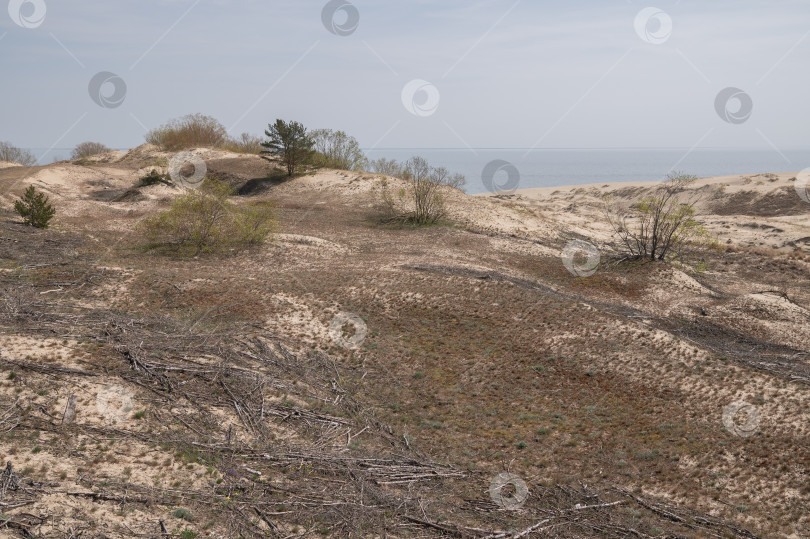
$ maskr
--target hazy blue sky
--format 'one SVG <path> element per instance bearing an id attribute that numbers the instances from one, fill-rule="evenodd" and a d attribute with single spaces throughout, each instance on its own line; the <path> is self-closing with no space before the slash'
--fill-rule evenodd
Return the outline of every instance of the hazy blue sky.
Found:
<path id="1" fill-rule="evenodd" d="M 352 5 L 359 16 L 359 25 L 338 35 L 329 31 L 322 21 L 325 0 L 140 0 L 136 2 L 11 0 L 8 12 L 0 11 L 0 68 L 2 87 L 0 138 L 24 147 L 70 147 L 83 140 L 97 140 L 115 148 L 141 145 L 145 130 L 192 111 L 214 115 L 236 135 L 244 131 L 258 134 L 275 118 L 296 119 L 311 127 L 340 128 L 357 137 L 363 147 L 760 147 L 810 147 L 810 11 L 806 0 L 657 0 L 648 24 L 636 25 L 637 15 L 651 4 L 634 1 L 442 0 L 383 1 L 355 0 L 333 20 L 340 27 L 352 24 Z M 754 106 L 750 118 L 737 124 L 722 120 L 714 105 L 718 92 L 733 86 L 748 94 Z M 123 104 L 106 108 L 92 101 L 87 86 L 98 72 L 113 72 L 127 85 Z M 405 86 L 432 92 L 416 91 L 412 100 L 402 96 Z M 731 99 L 728 110 L 733 114 L 740 103 Z M 101 95 L 110 95 L 114 87 L 107 83 Z"/>

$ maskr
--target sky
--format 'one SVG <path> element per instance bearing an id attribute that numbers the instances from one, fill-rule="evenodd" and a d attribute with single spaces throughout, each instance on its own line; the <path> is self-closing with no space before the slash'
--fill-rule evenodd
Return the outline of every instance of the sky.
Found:
<path id="1" fill-rule="evenodd" d="M 356 137 L 363 148 L 767 148 L 783 150 L 810 147 L 810 68 L 810 11 L 805 0 L 656 0 L 656 4 L 627 0 L 415 0 L 398 2 L 378 0 L 140 0 L 136 2 L 29 0 L 9 0 L 8 11 L 0 9 L 0 139 L 25 148 L 70 148 L 83 141 L 97 141 L 118 149 L 142 145 L 145 133 L 173 118 L 199 112 L 215 117 L 233 134 L 259 134 L 276 118 L 301 121 L 306 127 L 340 129 Z"/>

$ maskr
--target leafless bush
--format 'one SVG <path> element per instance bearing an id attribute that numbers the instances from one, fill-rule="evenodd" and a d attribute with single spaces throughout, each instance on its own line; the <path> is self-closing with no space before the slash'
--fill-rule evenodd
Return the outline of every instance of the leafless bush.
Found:
<path id="1" fill-rule="evenodd" d="M 227 141 L 227 132 L 220 122 L 211 116 L 195 113 L 171 120 L 162 126 L 152 130 L 146 135 L 147 142 L 154 144 L 166 150 L 172 151 L 200 147 L 219 147 Z"/>
<path id="2" fill-rule="evenodd" d="M 342 131 L 335 131 L 327 129 L 319 129 L 311 132 L 310 135 L 314 142 L 314 149 L 316 153 L 316 164 L 337 169 L 355 171 L 365 169 L 368 161 L 355 138 L 348 135 Z"/>
<path id="3" fill-rule="evenodd" d="M 620 206 L 615 200 L 608 197 L 604 199 L 604 213 L 614 231 L 618 246 L 629 258 L 663 261 L 680 255 L 683 249 L 688 246 L 706 245 L 712 243 L 711 238 L 702 224 L 695 219 L 694 205 L 698 199 L 697 193 L 687 193 L 687 187 L 698 178 L 682 173 L 673 173 L 649 195 L 633 203 L 627 208 Z"/>
<path id="4" fill-rule="evenodd" d="M 238 153 L 259 155 L 263 149 L 262 144 L 262 138 L 248 133 L 242 133 L 239 138 L 228 138 L 221 147 L 224 149 Z"/>
<path id="5" fill-rule="evenodd" d="M 77 145 L 72 151 L 71 158 L 75 160 L 103 153 L 110 151 L 111 150 L 102 143 L 94 142 L 84 142 Z"/>
<path id="6" fill-rule="evenodd" d="M 407 182 L 407 187 L 400 189 L 395 196 L 390 190 L 390 184 L 384 180 L 381 185 L 381 200 L 386 220 L 397 220 L 422 225 L 435 223 L 446 217 L 445 196 L 446 190 L 453 188 L 460 189 L 465 182 L 464 176 L 459 174 L 451 175 L 446 168 L 430 166 L 426 160 L 420 157 L 414 157 L 400 166 L 394 161 L 385 165 L 394 170 L 398 169 L 398 177 Z"/>
<path id="7" fill-rule="evenodd" d="M 37 159 L 30 151 L 16 147 L 7 142 L 0 142 L 0 161 L 5 161 L 15 163 L 26 166 L 37 166 Z"/>

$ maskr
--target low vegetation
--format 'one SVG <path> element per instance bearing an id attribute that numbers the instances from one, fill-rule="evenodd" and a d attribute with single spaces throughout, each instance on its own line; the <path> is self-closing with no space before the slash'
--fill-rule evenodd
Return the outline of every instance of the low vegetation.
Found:
<path id="1" fill-rule="evenodd" d="M 37 191 L 35 187 L 31 184 L 26 190 L 21 198 L 14 203 L 14 209 L 23 219 L 25 224 L 43 229 L 48 228 L 49 223 L 55 213 L 55 209 L 49 203 L 48 197 Z"/>
<path id="2" fill-rule="evenodd" d="M 111 150 L 102 143 L 94 142 L 84 142 L 77 145 L 73 150 L 71 156 L 72 160 L 82 159 L 107 152 Z"/>
<path id="3" fill-rule="evenodd" d="M 237 153 L 248 154 L 261 154 L 263 149 L 261 144 L 262 142 L 262 138 L 248 133 L 242 133 L 238 139 L 234 138 L 228 138 L 220 148 Z"/>
<path id="4" fill-rule="evenodd" d="M 182 256 L 195 256 L 201 253 L 220 253 L 242 249 L 263 243 L 276 227 L 275 210 L 269 202 L 254 202 L 238 205 L 228 201 L 234 190 L 226 184 L 207 178 L 200 188 L 189 192 L 173 201 L 169 209 L 143 221 L 140 226 L 148 242 L 147 247 L 165 251 Z"/>
<path id="5" fill-rule="evenodd" d="M 158 183 L 170 184 L 172 183 L 169 174 L 163 173 L 159 173 L 156 169 L 152 169 L 149 173 L 139 179 L 137 186 L 141 187 L 154 185 Z"/>
<path id="6" fill-rule="evenodd" d="M 9 143 L 0 141 L 0 161 L 5 161 L 26 166 L 37 166 L 37 159 L 30 151 L 16 147 Z"/>
<path id="7" fill-rule="evenodd" d="M 220 122 L 211 116 L 195 113 L 171 120 L 162 126 L 152 130 L 146 135 L 146 141 L 169 151 L 177 151 L 197 147 L 219 147 L 227 142 L 227 132 Z"/>

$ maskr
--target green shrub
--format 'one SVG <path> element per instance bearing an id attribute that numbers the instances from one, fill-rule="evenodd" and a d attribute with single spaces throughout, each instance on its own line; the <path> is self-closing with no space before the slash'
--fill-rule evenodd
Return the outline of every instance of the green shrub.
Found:
<path id="1" fill-rule="evenodd" d="M 26 166 L 36 166 L 38 161 L 34 155 L 29 151 L 15 147 L 7 142 L 0 142 L 0 161 L 5 161 L 15 163 Z"/>
<path id="2" fill-rule="evenodd" d="M 110 151 L 105 145 L 97 142 L 84 142 L 77 145 L 72 152 L 71 159 L 74 160 L 85 158 Z"/>
<path id="3" fill-rule="evenodd" d="M 48 197 L 42 193 L 38 193 L 32 184 L 26 190 L 21 198 L 14 203 L 14 209 L 24 220 L 25 224 L 45 229 L 55 213 L 53 206 L 48 203 Z"/>
<path id="4" fill-rule="evenodd" d="M 183 256 L 194 256 L 201 253 L 212 253 L 238 250 L 263 243 L 276 227 L 275 211 L 271 203 L 259 201 L 238 205 L 227 200 L 234 192 L 227 184 L 206 178 L 201 187 L 175 199 L 168 210 L 146 219 L 139 225 L 148 242 L 148 247 L 168 250 Z"/>
<path id="5" fill-rule="evenodd" d="M 226 130 L 219 121 L 212 117 L 198 113 L 187 115 L 170 121 L 158 128 L 151 130 L 145 137 L 147 142 L 154 144 L 165 150 L 174 151 L 199 147 L 219 147 L 227 141 L 227 134 Z"/>
<path id="6" fill-rule="evenodd" d="M 184 520 L 189 521 L 189 522 L 193 520 L 191 512 L 189 510 L 182 508 L 178 508 L 173 511 L 172 514 L 173 517 Z"/>
<path id="7" fill-rule="evenodd" d="M 171 183 L 171 180 L 168 174 L 160 174 L 156 169 L 152 169 L 148 174 L 144 176 L 139 179 L 139 186 L 147 186 L 154 185 L 158 183 Z"/>

